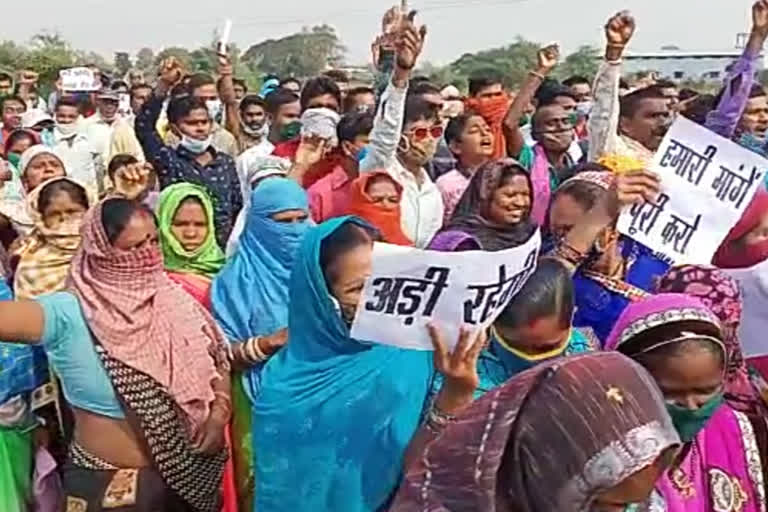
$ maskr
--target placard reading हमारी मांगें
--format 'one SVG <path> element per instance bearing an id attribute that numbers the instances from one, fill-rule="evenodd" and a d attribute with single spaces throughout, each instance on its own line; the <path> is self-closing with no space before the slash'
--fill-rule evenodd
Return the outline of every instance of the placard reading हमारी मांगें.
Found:
<path id="1" fill-rule="evenodd" d="M 439 252 L 379 243 L 374 246 L 372 275 L 366 282 L 351 332 L 352 338 L 378 343 L 422 350 L 432 350 L 433 346 L 426 327 L 429 322 L 435 323 L 444 334 L 446 343 L 453 349 L 463 324 L 477 331 L 490 325 L 522 287 L 535 269 L 541 244 L 540 234 L 537 230 L 525 244 L 515 248 L 494 252 L 477 251 L 457 252 Z"/>
<path id="2" fill-rule="evenodd" d="M 656 202 L 634 205 L 625 209 L 618 219 L 618 230 L 646 246 L 674 264 L 709 264 L 717 249 L 749 204 L 759 186 L 763 186 L 763 176 L 768 166 L 768 160 L 680 116 L 668 132 L 656 154 L 650 170 L 658 174 L 661 180 L 661 191 Z"/>

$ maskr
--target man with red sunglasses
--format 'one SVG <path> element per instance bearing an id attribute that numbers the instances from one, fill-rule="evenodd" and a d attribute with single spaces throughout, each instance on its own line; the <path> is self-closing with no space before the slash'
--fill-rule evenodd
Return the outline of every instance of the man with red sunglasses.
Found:
<path id="1" fill-rule="evenodd" d="M 443 126 L 439 118 L 439 110 L 420 94 L 407 94 L 408 82 L 411 72 L 423 47 L 426 27 L 416 28 L 413 22 L 414 13 L 403 13 L 396 39 L 396 56 L 392 79 L 382 96 L 375 120 L 368 152 L 360 165 L 361 172 L 385 169 L 403 189 L 401 205 L 401 219 L 403 231 L 417 247 L 425 248 L 442 225 L 443 207 L 441 194 L 424 167 L 434 156 L 443 134 Z"/>

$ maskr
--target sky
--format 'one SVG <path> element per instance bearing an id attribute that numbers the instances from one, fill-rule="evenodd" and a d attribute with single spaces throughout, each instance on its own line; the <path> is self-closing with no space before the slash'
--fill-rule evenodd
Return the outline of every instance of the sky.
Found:
<path id="1" fill-rule="evenodd" d="M 304 26 L 327 23 L 335 27 L 349 51 L 347 59 L 348 64 L 366 64 L 370 59 L 370 42 L 380 28 L 380 18 L 394 0 L 280 0 L 267 2 L 254 0 L 133 0 L 121 2 L 102 0 L 42 0 L 27 2 L 9 0 L 3 8 L 2 38 L 24 43 L 34 34 L 42 30 L 58 31 L 77 48 L 95 51 L 110 58 L 115 51 L 135 52 L 145 46 L 158 50 L 164 47 L 177 45 L 192 47 L 209 43 L 215 30 L 222 27 L 226 18 L 233 19 L 232 40 L 244 49 L 253 43 L 294 33 Z M 671 44 L 686 50 L 725 50 L 734 48 L 737 33 L 749 31 L 751 0 L 410 0 L 410 7 L 421 10 L 417 20 L 427 25 L 429 32 L 422 60 L 444 65 L 465 53 L 512 43 L 518 35 L 542 43 L 559 42 L 567 53 L 582 44 L 603 45 L 602 27 L 610 16 L 621 9 L 629 9 L 637 19 L 637 30 L 630 48 L 639 51 L 650 51 Z"/>

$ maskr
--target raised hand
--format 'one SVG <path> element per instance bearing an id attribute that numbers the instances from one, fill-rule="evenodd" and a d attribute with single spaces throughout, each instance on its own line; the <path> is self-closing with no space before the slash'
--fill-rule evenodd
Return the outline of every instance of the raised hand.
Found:
<path id="1" fill-rule="evenodd" d="M 171 57 L 164 60 L 161 64 L 159 72 L 159 78 L 169 89 L 176 85 L 183 78 L 183 69 L 181 64 L 175 57 Z"/>
<path id="2" fill-rule="evenodd" d="M 538 71 L 544 74 L 549 73 L 558 63 L 560 55 L 560 48 L 558 44 L 552 44 L 540 49 L 537 54 L 538 66 Z"/>
<path id="3" fill-rule="evenodd" d="M 327 140 L 315 135 L 304 135 L 301 139 L 295 157 L 295 165 L 306 169 L 318 162 L 323 158 L 328 142 Z"/>
<path id="4" fill-rule="evenodd" d="M 229 76 L 233 75 L 233 67 L 230 59 L 228 55 L 221 53 L 217 54 L 218 64 L 218 72 L 219 76 Z"/>
<path id="5" fill-rule="evenodd" d="M 485 344 L 484 334 L 474 335 L 470 330 L 462 328 L 458 341 L 452 353 L 448 351 L 447 345 L 441 332 L 435 325 L 429 324 L 428 329 L 435 350 L 434 355 L 434 363 L 436 370 L 443 375 L 444 381 L 439 404 L 440 409 L 446 412 L 451 412 L 464 406 L 471 401 L 474 392 L 479 384 L 479 376 L 477 370 L 477 362 L 480 354 Z"/>
<path id="6" fill-rule="evenodd" d="M 759 0 L 752 6 L 752 17 L 753 21 L 752 32 L 760 35 L 764 38 L 768 36 L 768 0 Z"/>
<path id="7" fill-rule="evenodd" d="M 658 175 L 650 171 L 643 169 L 638 169 L 617 176 L 616 181 L 616 196 L 619 207 L 635 204 L 641 204 L 645 202 L 654 202 L 660 191 L 660 179 Z"/>
<path id="8" fill-rule="evenodd" d="M 403 0 L 401 8 L 401 14 L 395 46 L 397 54 L 396 59 L 396 66 L 403 70 L 410 70 L 414 68 L 417 60 L 423 49 L 424 42 L 427 32 L 427 28 L 423 25 L 417 28 L 414 22 L 417 11 L 413 11 L 407 12 L 407 1 Z"/>
<path id="9" fill-rule="evenodd" d="M 27 85 L 33 85 L 37 83 L 39 78 L 39 74 L 33 71 L 27 70 L 22 70 L 19 74 L 19 83 Z"/>
<path id="10" fill-rule="evenodd" d="M 635 31 L 635 20 L 629 11 L 621 11 L 609 19 L 605 27 L 606 42 L 610 45 L 623 47 L 627 45 Z"/>
<path id="11" fill-rule="evenodd" d="M 147 163 L 137 163 L 124 166 L 116 170 L 114 177 L 114 192 L 129 199 L 135 199 L 142 195 L 148 188 L 150 178 L 153 172 L 152 166 Z"/>

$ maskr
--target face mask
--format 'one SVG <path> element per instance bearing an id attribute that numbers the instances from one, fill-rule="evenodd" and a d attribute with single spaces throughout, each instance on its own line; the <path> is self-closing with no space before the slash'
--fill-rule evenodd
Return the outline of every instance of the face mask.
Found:
<path id="1" fill-rule="evenodd" d="M 525 114 L 520 118 L 519 122 L 519 126 L 522 127 L 529 125 L 531 121 L 532 116 L 529 114 Z"/>
<path id="2" fill-rule="evenodd" d="M 250 136 L 255 137 L 261 137 L 265 135 L 268 130 L 268 126 L 265 122 L 249 125 L 241 121 L 241 128 L 243 132 Z"/>
<path id="3" fill-rule="evenodd" d="M 576 109 L 579 115 L 583 118 L 588 118 L 591 113 L 593 106 L 593 101 L 585 101 L 577 104 Z"/>
<path id="4" fill-rule="evenodd" d="M 765 149 L 763 148 L 766 144 L 766 140 L 763 136 L 762 138 L 750 133 L 744 133 L 738 138 L 737 143 L 744 148 L 759 154 L 764 154 Z"/>
<path id="5" fill-rule="evenodd" d="M 7 157 L 8 162 L 12 165 L 17 169 L 19 168 L 20 161 L 21 159 L 21 155 L 16 153 L 9 153 Z"/>
<path id="6" fill-rule="evenodd" d="M 77 133 L 77 124 L 75 123 L 66 124 L 56 123 L 55 129 L 58 135 L 62 138 L 69 138 Z"/>
<path id="7" fill-rule="evenodd" d="M 281 141 L 285 141 L 290 140 L 295 138 L 299 135 L 302 126 L 300 121 L 293 121 L 281 127 L 279 136 Z"/>
<path id="8" fill-rule="evenodd" d="M 199 155 L 206 151 L 210 147 L 212 143 L 212 137 L 210 134 L 205 140 L 194 139 L 187 136 L 183 135 L 179 145 L 194 155 Z"/>
<path id="9" fill-rule="evenodd" d="M 563 149 L 569 148 L 573 141 L 574 133 L 573 128 L 569 128 L 557 131 L 541 132 L 534 133 L 535 140 L 542 143 L 548 143 L 547 145 L 551 147 L 557 147 Z"/>
<path id="10" fill-rule="evenodd" d="M 357 153 L 356 158 L 358 162 L 362 162 L 368 154 L 369 150 L 368 146 L 364 146 L 364 147 L 360 149 Z"/>
<path id="11" fill-rule="evenodd" d="M 666 408 L 681 439 L 685 443 L 691 442 L 704 427 L 709 420 L 724 401 L 723 393 L 719 393 L 710 399 L 702 406 L 698 409 L 689 409 L 673 403 L 667 403 Z"/>
<path id="12" fill-rule="evenodd" d="M 501 335 L 495 327 L 491 331 L 492 335 L 491 342 L 494 347 L 494 354 L 500 359 L 507 370 L 512 371 L 516 373 L 530 369 L 537 365 L 562 356 L 569 345 L 570 337 L 570 333 L 563 344 L 559 347 L 548 352 L 532 355 L 519 350 L 511 346 Z"/>
<path id="13" fill-rule="evenodd" d="M 219 122 L 221 117 L 222 109 L 222 105 L 221 101 L 217 99 L 218 100 L 207 100 L 205 103 L 210 119 L 215 122 Z"/>

